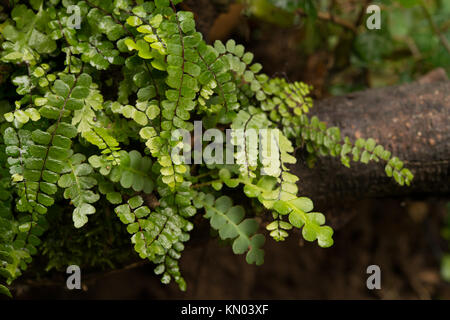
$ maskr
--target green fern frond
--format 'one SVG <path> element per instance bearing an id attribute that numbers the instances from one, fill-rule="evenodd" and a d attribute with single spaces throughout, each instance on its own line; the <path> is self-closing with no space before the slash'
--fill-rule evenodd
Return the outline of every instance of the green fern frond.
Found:
<path id="1" fill-rule="evenodd" d="M 88 221 L 88 215 L 95 214 L 96 210 L 93 204 L 99 200 L 100 196 L 91 190 L 97 183 L 96 179 L 92 177 L 93 169 L 86 161 L 86 157 L 81 154 L 76 154 L 67 159 L 67 165 L 64 169 L 58 181 L 58 186 L 64 190 L 64 199 L 70 199 L 75 208 L 73 215 L 74 226 L 77 228 L 83 227 Z"/>
<path id="2" fill-rule="evenodd" d="M 221 239 L 225 240 L 229 239 L 233 242 L 232 247 L 234 254 L 241 254 L 246 253 L 246 259 L 249 264 L 255 263 L 257 265 L 263 264 L 264 260 L 264 252 L 261 248 L 265 241 L 264 235 L 255 233 L 259 230 L 259 223 L 254 219 L 244 219 L 245 215 L 243 207 L 239 206 L 233 206 L 232 199 L 224 195 L 216 200 L 212 194 L 198 194 L 194 201 L 198 208 L 205 208 L 205 218 L 209 219 L 212 227 L 218 231 Z"/>

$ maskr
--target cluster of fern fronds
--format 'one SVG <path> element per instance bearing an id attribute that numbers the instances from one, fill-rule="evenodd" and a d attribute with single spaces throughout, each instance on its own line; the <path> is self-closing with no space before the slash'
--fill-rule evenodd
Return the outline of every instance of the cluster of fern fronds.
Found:
<path id="1" fill-rule="evenodd" d="M 0 63 L 9 70 L 2 81 L 0 98 L 0 274 L 9 284 L 18 277 L 37 253 L 57 258 L 58 242 L 54 235 L 67 236 L 50 228 L 62 228 L 77 237 L 98 237 L 97 232 L 79 232 L 93 224 L 114 238 L 119 234 L 115 224 L 123 222 L 138 256 L 154 263 L 163 283 L 173 280 L 185 291 L 186 285 L 179 268 L 179 259 L 194 227 L 192 217 L 202 213 L 222 239 L 229 241 L 235 254 L 246 254 L 247 263 L 263 264 L 265 235 L 253 212 L 265 215 L 267 233 L 277 241 L 284 240 L 292 228 L 299 228 L 305 240 L 318 242 L 319 246 L 328 247 L 333 244 L 333 230 L 325 224 L 325 215 L 314 211 L 312 200 L 299 195 L 297 187 L 298 177 L 289 172 L 289 165 L 295 164 L 294 145 L 301 144 L 311 156 L 338 156 L 347 167 L 351 161 L 386 161 L 386 173 L 401 184 L 409 184 L 413 177 L 400 160 L 370 139 L 353 142 L 342 138 L 338 128 L 328 128 L 316 118 L 307 115 L 313 103 L 309 97 L 310 87 L 302 83 L 289 83 L 282 79 L 272 79 L 261 72 L 262 66 L 253 62 L 253 55 L 232 40 L 208 45 L 196 30 L 193 13 L 177 10 L 180 0 L 133 1 L 129 0 L 77 0 L 22 1 L 12 0 L 10 8 L 2 8 Z M 173 134 L 179 129 L 194 132 L 194 121 L 200 121 L 205 129 L 218 128 L 221 136 L 214 139 L 226 141 L 226 128 L 240 129 L 244 134 L 233 139 L 236 148 L 231 154 L 235 164 L 208 162 L 189 164 L 174 160 L 174 150 L 188 148 Z M 270 131 L 278 136 L 275 157 L 266 158 L 253 152 L 249 129 Z M 243 191 L 246 196 L 255 199 L 244 206 L 226 195 L 233 187 Z M 71 215 L 74 225 L 64 226 L 54 222 L 61 215 Z M 97 244 L 92 249 L 99 258 L 105 254 Z M 1 284 L 0 291 L 9 294 L 8 289 Z M 213 156 L 221 151 L 216 147 Z M 92 218 L 101 214 L 103 219 Z"/>

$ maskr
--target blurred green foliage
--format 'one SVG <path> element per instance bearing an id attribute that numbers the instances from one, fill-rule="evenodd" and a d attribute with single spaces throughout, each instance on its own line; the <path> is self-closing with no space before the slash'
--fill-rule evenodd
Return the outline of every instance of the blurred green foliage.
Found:
<path id="1" fill-rule="evenodd" d="M 390 0 L 368 1 L 318 0 L 241 0 L 248 5 L 247 12 L 251 15 L 283 27 L 297 27 L 302 36 L 298 42 L 299 55 L 312 55 L 317 52 L 327 51 L 334 61 L 327 89 L 332 94 L 342 94 L 370 87 L 380 87 L 413 81 L 422 75 L 436 68 L 443 67 L 450 76 L 450 49 L 448 45 L 450 41 L 450 0 Z M 373 14 L 366 14 L 366 6 L 375 4 L 380 6 L 381 12 L 381 30 L 369 30 L 366 25 L 366 21 Z M 350 81 L 348 74 L 364 74 L 365 83 L 361 82 L 359 76 Z"/>
<path id="2" fill-rule="evenodd" d="M 450 282 L 450 254 L 448 251 L 443 257 L 441 261 L 441 274 L 442 278 L 448 282 Z M 445 226 L 442 230 L 442 237 L 446 240 L 448 241 L 450 247 L 450 202 L 448 203 L 447 204 L 447 216 Z"/>

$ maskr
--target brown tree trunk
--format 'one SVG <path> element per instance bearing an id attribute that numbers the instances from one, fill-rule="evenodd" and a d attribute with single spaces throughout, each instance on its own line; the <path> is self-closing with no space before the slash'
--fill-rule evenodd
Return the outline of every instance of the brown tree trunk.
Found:
<path id="1" fill-rule="evenodd" d="M 415 83 L 400 86 L 369 90 L 340 97 L 334 97 L 317 102 L 312 113 L 331 126 L 341 127 L 342 134 L 349 137 L 354 141 L 358 138 L 373 138 L 405 162 L 405 166 L 409 168 L 415 176 L 411 187 L 401 187 L 385 175 L 383 164 L 372 163 L 367 165 L 352 162 L 350 170 L 340 164 L 339 160 L 331 158 L 320 158 L 314 169 L 308 169 L 301 160 L 292 170 L 301 177 L 299 186 L 301 194 L 311 197 L 321 207 L 334 207 L 338 203 L 342 204 L 352 202 L 357 199 L 399 196 L 449 196 L 450 190 L 450 81 L 436 81 L 432 76 Z"/>

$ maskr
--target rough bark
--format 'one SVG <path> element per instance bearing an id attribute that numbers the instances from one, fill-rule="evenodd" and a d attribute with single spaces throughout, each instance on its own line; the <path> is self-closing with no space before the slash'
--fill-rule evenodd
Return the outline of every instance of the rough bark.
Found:
<path id="1" fill-rule="evenodd" d="M 340 127 L 343 135 L 350 137 L 354 141 L 359 137 L 367 138 L 372 137 L 405 162 L 406 166 L 416 175 L 411 187 L 400 187 L 391 179 L 386 177 L 383 164 L 372 163 L 368 165 L 353 163 L 350 169 L 343 167 L 337 159 L 324 158 L 319 160 L 314 169 L 306 168 L 301 160 L 293 171 L 301 177 L 300 192 L 326 207 L 331 207 L 339 203 L 347 203 L 357 199 L 400 196 L 441 196 L 450 194 L 450 82 L 446 81 L 433 82 L 425 81 L 419 82 L 400 86 L 369 90 L 340 97 L 335 97 L 316 102 L 313 113 L 329 125 Z"/>

